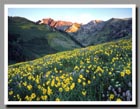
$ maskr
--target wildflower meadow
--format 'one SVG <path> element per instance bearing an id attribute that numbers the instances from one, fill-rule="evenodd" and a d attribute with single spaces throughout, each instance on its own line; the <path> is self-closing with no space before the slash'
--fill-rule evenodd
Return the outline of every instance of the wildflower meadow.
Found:
<path id="1" fill-rule="evenodd" d="M 131 101 L 132 99 L 132 39 L 122 39 L 119 40 L 97 45 L 84 48 L 76 49 L 69 51 L 60 52 L 55 54 L 47 55 L 32 61 L 23 62 L 8 66 L 8 100 L 11 101 Z"/>

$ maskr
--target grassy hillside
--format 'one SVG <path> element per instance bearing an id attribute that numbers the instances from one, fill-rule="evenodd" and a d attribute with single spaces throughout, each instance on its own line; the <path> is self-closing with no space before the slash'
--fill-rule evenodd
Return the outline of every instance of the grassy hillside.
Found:
<path id="1" fill-rule="evenodd" d="M 55 53 L 61 51 L 67 50 L 71 50 L 75 48 L 79 48 L 81 46 L 79 45 L 69 37 L 69 35 L 64 34 L 48 26 L 44 25 L 40 25 L 28 20 L 24 18 L 18 17 L 8 17 L 8 46 L 9 48 L 8 52 L 9 64 L 15 63 L 18 62 L 31 60 L 37 58 L 38 58 L 47 54 Z"/>
<path id="2" fill-rule="evenodd" d="M 113 42 L 111 42 L 85 48 L 77 49 L 71 51 L 67 51 L 54 54 L 50 55 L 46 55 L 46 56 L 35 60 L 22 63 L 15 64 L 8 67 L 8 91 L 9 91 L 8 95 L 9 101 L 108 101 L 106 100 L 115 101 L 127 101 L 132 100 L 132 69 L 132 39 L 123 39 Z"/>

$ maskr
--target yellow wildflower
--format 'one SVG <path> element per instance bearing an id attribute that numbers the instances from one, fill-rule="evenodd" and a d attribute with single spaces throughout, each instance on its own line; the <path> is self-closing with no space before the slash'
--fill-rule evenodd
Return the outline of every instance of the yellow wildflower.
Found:
<path id="1" fill-rule="evenodd" d="M 49 85 L 50 83 L 50 81 L 48 81 L 47 80 L 46 85 Z"/>
<path id="2" fill-rule="evenodd" d="M 20 99 L 20 95 L 18 94 L 17 93 L 17 98 Z"/>
<path id="3" fill-rule="evenodd" d="M 57 71 L 57 68 L 55 66 L 54 70 Z"/>
<path id="4" fill-rule="evenodd" d="M 86 82 L 81 83 L 84 85 L 82 86 L 86 86 Z"/>
<path id="5" fill-rule="evenodd" d="M 80 61 L 80 64 L 83 65 L 85 63 L 82 61 Z"/>
<path id="6" fill-rule="evenodd" d="M 31 80 L 32 77 L 30 76 L 28 76 L 28 80 Z"/>
<path id="7" fill-rule="evenodd" d="M 98 66 L 95 72 L 98 72 L 103 73 L 105 71 L 99 66 Z"/>
<path id="8" fill-rule="evenodd" d="M 67 92 L 70 90 L 68 86 L 65 88 L 66 93 Z"/>
<path id="9" fill-rule="evenodd" d="M 75 83 L 72 83 L 72 86 L 71 84 L 70 88 L 72 91 L 75 86 Z"/>
<path id="10" fill-rule="evenodd" d="M 81 79 L 86 80 L 86 78 L 84 77 Z"/>
<path id="11" fill-rule="evenodd" d="M 56 80 L 59 81 L 59 77 L 57 75 Z"/>
<path id="12" fill-rule="evenodd" d="M 55 87 L 59 87 L 61 85 L 60 80 L 56 85 L 55 83 Z"/>
<path id="13" fill-rule="evenodd" d="M 85 96 L 86 96 L 86 91 L 82 91 L 82 95 Z"/>
<path id="14" fill-rule="evenodd" d="M 79 78 L 83 78 L 83 75 L 81 74 L 80 73 Z"/>
<path id="15" fill-rule="evenodd" d="M 33 89 L 32 88 L 32 85 L 28 85 L 27 88 L 29 90 Z"/>
<path id="16" fill-rule="evenodd" d="M 39 78 L 35 78 L 37 79 L 35 80 L 38 85 L 39 83 Z"/>
<path id="17" fill-rule="evenodd" d="M 51 83 L 52 88 L 55 84 L 55 80 L 53 79 Z"/>
<path id="18" fill-rule="evenodd" d="M 23 82 L 23 86 L 27 86 L 27 82 Z"/>
<path id="19" fill-rule="evenodd" d="M 100 72 L 99 74 L 100 78 L 102 75 Z"/>
<path id="20" fill-rule="evenodd" d="M 122 72 L 119 74 L 123 77 L 126 75 L 124 74 L 126 73 Z"/>
<path id="21" fill-rule="evenodd" d="M 73 80 L 72 76 L 70 76 L 70 80 Z"/>
<path id="22" fill-rule="evenodd" d="M 86 70 L 86 73 L 89 73 L 89 70 Z"/>
<path id="23" fill-rule="evenodd" d="M 116 101 L 123 101 L 119 98 L 118 97 Z"/>
<path id="24" fill-rule="evenodd" d="M 92 81 L 88 80 L 88 84 L 91 84 L 91 82 Z"/>
<path id="25" fill-rule="evenodd" d="M 90 61 L 90 58 L 85 59 L 88 61 L 86 61 L 89 65 Z"/>
<path id="26" fill-rule="evenodd" d="M 109 98 L 110 100 L 114 99 L 114 94 L 110 94 Z"/>
<path id="27" fill-rule="evenodd" d="M 89 69 L 93 66 L 91 65 L 89 65 L 88 68 Z"/>
<path id="28" fill-rule="evenodd" d="M 33 100 L 36 96 L 36 94 L 34 93 L 33 94 L 32 92 L 31 97 Z"/>
<path id="29" fill-rule="evenodd" d="M 38 85 L 38 89 L 41 89 L 41 85 Z"/>
<path id="30" fill-rule="evenodd" d="M 93 76 L 93 80 L 94 79 L 97 77 Z"/>
<path id="31" fill-rule="evenodd" d="M 112 75 L 112 72 L 109 72 L 109 75 Z"/>
<path id="32" fill-rule="evenodd" d="M 128 76 L 129 74 L 130 76 L 131 72 L 130 70 L 126 70 L 125 72 Z"/>
<path id="33" fill-rule="evenodd" d="M 53 93 L 51 88 L 50 87 L 46 88 L 48 89 L 48 95 L 51 95 Z"/>
<path id="34" fill-rule="evenodd" d="M 62 92 L 63 90 L 63 88 L 59 88 L 59 92 Z"/>
<path id="35" fill-rule="evenodd" d="M 75 65 L 74 70 L 79 70 L 79 68 L 80 67 L 76 66 Z"/>
<path id="36" fill-rule="evenodd" d="M 13 95 L 13 91 L 11 91 L 10 90 L 9 95 Z"/>
<path id="37" fill-rule="evenodd" d="M 62 70 L 60 70 L 59 73 L 62 73 Z"/>
<path id="38" fill-rule="evenodd" d="M 47 91 L 44 87 L 42 90 L 43 94 L 46 94 L 47 92 Z"/>
<path id="39" fill-rule="evenodd" d="M 60 101 L 60 98 L 56 98 L 55 102 L 56 101 Z"/>
<path id="40" fill-rule="evenodd" d="M 30 101 L 30 97 L 27 95 L 26 94 L 25 100 Z"/>
<path id="41" fill-rule="evenodd" d="M 31 71 L 32 70 L 29 66 L 28 69 L 28 71 Z"/>
<path id="42" fill-rule="evenodd" d="M 42 100 L 47 100 L 48 96 L 46 95 L 42 96 L 41 97 Z"/>
<path id="43" fill-rule="evenodd" d="M 40 98 L 38 97 L 35 99 L 38 101 L 40 101 Z"/>
<path id="44" fill-rule="evenodd" d="M 81 83 L 81 79 L 78 79 L 78 83 Z"/>

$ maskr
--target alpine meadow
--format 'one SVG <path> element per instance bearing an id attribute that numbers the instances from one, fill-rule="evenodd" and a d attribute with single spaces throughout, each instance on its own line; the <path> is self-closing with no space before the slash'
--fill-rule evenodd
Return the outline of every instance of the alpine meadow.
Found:
<path id="1" fill-rule="evenodd" d="M 133 101 L 133 73 L 135 73 L 132 67 L 133 62 L 133 57 L 132 51 L 133 45 L 133 39 L 132 32 L 133 16 L 119 18 L 115 16 L 110 18 L 106 20 L 102 19 L 92 19 L 85 23 L 73 22 L 69 20 L 58 20 L 54 18 L 48 14 L 46 14 L 46 18 L 42 18 L 35 21 L 29 20 L 29 17 L 7 15 L 8 25 L 8 71 L 7 75 L 8 87 L 8 101 L 59 101 L 61 104 L 61 101 L 115 101 L 116 103 L 120 103 L 126 101 Z"/>

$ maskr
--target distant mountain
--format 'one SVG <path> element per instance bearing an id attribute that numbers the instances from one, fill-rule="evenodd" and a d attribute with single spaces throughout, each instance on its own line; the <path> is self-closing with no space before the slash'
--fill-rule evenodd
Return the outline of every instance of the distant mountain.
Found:
<path id="1" fill-rule="evenodd" d="M 30 60 L 49 54 L 55 53 L 57 52 L 69 50 L 77 48 L 84 47 L 97 44 L 111 41 L 120 39 L 121 38 L 130 38 L 132 35 L 132 19 L 130 18 L 123 19 L 113 18 L 107 21 L 95 20 L 93 20 L 88 23 L 83 25 L 83 24 L 74 23 L 66 21 L 56 21 L 50 18 L 37 21 L 38 22 L 33 22 L 21 17 L 8 17 L 8 45 L 9 49 L 8 52 L 9 64 L 23 61 Z"/>
<path id="2" fill-rule="evenodd" d="M 30 21 L 27 19 L 20 17 L 8 17 L 8 56 L 9 64 L 15 63 L 18 62 L 30 60 L 43 56 L 47 54 L 55 53 L 61 51 L 70 50 L 72 49 L 82 47 L 77 43 L 66 33 L 61 32 L 49 26 L 44 25 L 40 25 L 37 23 Z"/>
<path id="3" fill-rule="evenodd" d="M 125 37 L 127 36 L 128 37 L 132 35 L 132 20 L 131 18 L 121 19 L 115 18 L 111 18 L 111 19 L 107 21 L 97 20 L 93 20 L 86 24 L 81 24 L 75 23 L 64 21 L 54 21 L 53 19 L 49 18 L 48 19 L 44 19 L 40 21 L 40 24 L 45 24 L 51 26 L 51 27 L 56 29 L 60 31 L 66 32 L 75 40 L 83 46 L 87 46 L 96 44 L 110 41 Z"/>
<path id="4" fill-rule="evenodd" d="M 36 22 L 38 24 L 45 24 L 51 27 L 61 31 L 69 32 L 69 33 L 78 31 L 79 27 L 80 29 L 81 24 L 69 22 L 70 21 L 62 21 L 58 20 L 60 21 L 55 21 L 54 19 L 50 18 L 45 18 L 47 19 L 43 19 Z"/>
<path id="5" fill-rule="evenodd" d="M 90 21 L 90 22 L 86 24 L 81 26 L 79 30 L 73 33 L 70 34 L 79 42 L 84 46 L 92 45 L 96 44 L 110 41 L 125 37 L 129 37 L 130 36 L 131 38 L 132 32 L 132 20 L 131 18 L 123 19 L 111 18 L 113 19 L 111 19 L 107 21 L 95 21 L 97 20 Z"/>
<path id="6" fill-rule="evenodd" d="M 44 24 L 48 25 L 53 28 L 57 28 L 56 29 L 65 31 L 67 28 L 73 24 L 72 22 L 64 21 L 59 21 L 61 20 L 57 21 L 56 21 L 51 18 L 47 18 L 45 19 L 39 20 L 38 23 L 40 24 Z"/>

